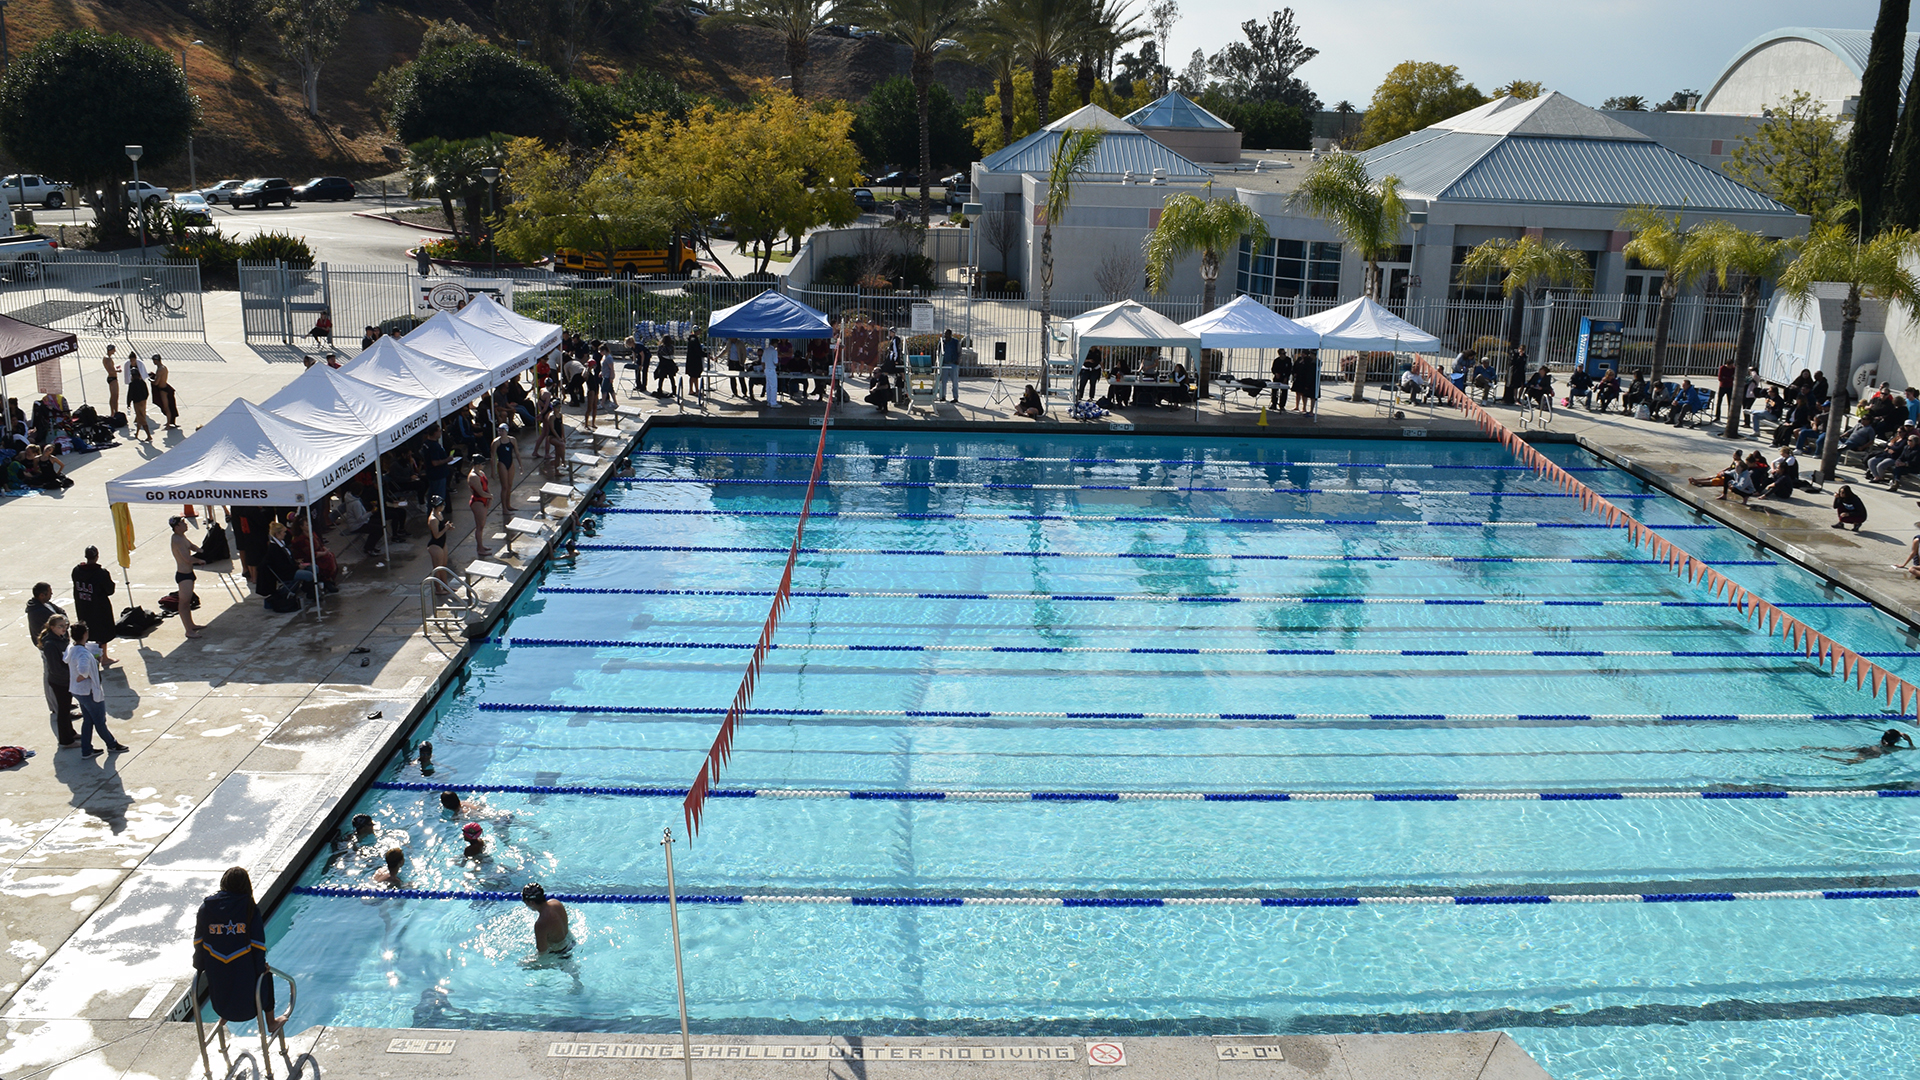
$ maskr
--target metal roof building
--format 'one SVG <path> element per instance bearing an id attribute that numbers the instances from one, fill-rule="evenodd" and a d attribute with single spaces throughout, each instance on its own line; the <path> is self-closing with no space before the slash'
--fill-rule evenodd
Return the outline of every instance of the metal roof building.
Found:
<path id="1" fill-rule="evenodd" d="M 1207 163 L 1229 163 L 1239 160 L 1242 143 L 1241 134 L 1227 122 L 1178 92 L 1171 92 L 1126 116 L 1125 121 L 1172 150 L 1193 161 Z"/>
<path id="2" fill-rule="evenodd" d="M 1798 27 L 1785 27 L 1763 34 L 1747 44 L 1722 70 L 1698 105 L 1700 112 L 1757 115 L 1795 93 L 1804 91 L 1825 106 L 1830 116 L 1850 116 L 1859 94 L 1871 43 L 1871 30 Z M 1910 82 L 1920 47 L 1920 33 L 1907 33 L 1905 62 L 1899 85 L 1903 94 Z"/>

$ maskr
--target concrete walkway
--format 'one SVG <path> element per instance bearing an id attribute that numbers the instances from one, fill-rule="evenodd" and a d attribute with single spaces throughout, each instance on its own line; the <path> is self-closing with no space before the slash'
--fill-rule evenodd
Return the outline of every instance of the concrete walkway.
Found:
<path id="1" fill-rule="evenodd" d="M 108 713 L 129 754 L 88 759 L 54 750 L 41 693 L 39 656 L 25 645 L 24 605 L 33 581 L 48 580 L 68 610 L 69 571 L 90 542 L 111 555 L 113 535 L 102 484 L 183 436 L 178 432 L 73 461 L 73 490 L 5 500 L 0 631 L 15 647 L 0 655 L 0 742 L 39 750 L 26 766 L 0 775 L 0 921 L 9 945 L 0 967 L 0 1076 L 182 1077 L 197 1069 L 190 1025 L 155 1025 L 186 988 L 193 909 L 227 865 L 248 865 L 263 895 L 303 861 L 310 836 L 401 737 L 400 725 L 454 673 L 464 643 L 455 635 L 422 631 L 415 592 L 427 564 L 419 544 L 400 546 L 388 567 L 343 549 L 348 574 L 322 616 L 269 614 L 236 577 L 202 574 L 204 638 L 187 643 L 172 620 L 142 642 L 114 642 Z M 1219 1061 L 1205 1039 L 1131 1040 L 1139 1063 L 1182 1075 L 1484 1077 L 1542 1076 L 1509 1041 L 1481 1035 L 1405 1040 L 1353 1037 L 1290 1041 L 1285 1064 Z M 1902 557 L 1912 503 L 1866 490 L 1872 528 L 1856 536 L 1828 529 L 1825 504 L 1804 496 L 1762 509 L 1713 509 L 1878 597 L 1911 620 L 1912 584 L 1884 568 Z M 393 1055 L 386 1033 L 310 1029 L 295 1042 L 318 1050 L 331 1076 L 603 1074 L 607 1065 L 552 1056 L 547 1034 L 461 1033 L 452 1055 Z M 1274 414 L 1263 429 L 1243 397 L 1184 410 L 1136 410 L 1118 422 L 1038 424 L 1174 434 L 1387 437 L 1475 431 L 1454 413 L 1393 417 L 1329 396 L 1317 421 Z M 301 370 L 283 349 L 257 353 L 242 342 L 236 294 L 207 295 L 211 345 L 196 359 L 170 357 L 188 431 L 237 397 L 264 398 Z M 1728 449 L 1711 434 L 1583 413 L 1555 417 L 1551 430 L 1590 439 L 1656 481 L 1668 483 L 1718 468 Z M 172 587 L 163 520 L 178 506 L 134 507 L 139 548 L 116 603 L 149 606 Z M 1011 416 L 1010 387 L 970 380 L 959 403 L 894 415 L 888 425 L 1037 424 Z M 880 1067 L 861 1062 L 828 1064 L 831 1077 L 905 1071 L 917 1077 L 976 1066 Z M 1070 1040 L 1024 1040 L 1075 1046 L 1072 1063 L 1020 1067 L 1036 1077 L 1101 1073 Z M 706 415 L 745 421 L 762 417 L 762 408 L 722 396 L 706 401 Z M 103 400 L 98 341 L 84 341 L 89 400 Z M 850 421 L 875 415 L 856 389 L 835 414 Z M 820 407 L 791 405 L 772 413 L 778 423 L 806 424 Z M 762 1068 L 790 1076 L 803 1070 L 776 1063 L 725 1066 L 728 1076 Z M 466 523 L 456 521 L 455 565 L 472 557 Z M 644 409 L 701 414 L 699 401 L 661 404 L 646 398 Z M 678 1077 L 678 1068 L 634 1063 L 621 1069 Z M 521 507 L 545 477 L 535 471 L 516 494 Z"/>

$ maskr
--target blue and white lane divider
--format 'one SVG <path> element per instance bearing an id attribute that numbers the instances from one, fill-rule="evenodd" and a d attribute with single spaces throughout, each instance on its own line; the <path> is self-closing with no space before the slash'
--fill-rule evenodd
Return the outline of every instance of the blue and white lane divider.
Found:
<path id="1" fill-rule="evenodd" d="M 1775 650 L 1659 650 L 1341 649 L 1292 649 L 1268 648 L 1078 646 L 999 646 L 943 644 L 913 645 L 800 643 L 773 643 L 768 648 L 783 651 L 823 651 L 863 653 L 1074 654 L 1233 656 L 1330 656 L 1594 658 L 1645 657 L 1701 659 L 1768 658 L 1796 661 L 1811 661 L 1804 653 Z M 754 649 L 754 643 L 520 637 L 492 636 L 485 643 L 511 648 L 554 648 L 708 650 L 730 651 Z M 1861 656 L 1913 658 L 1919 653 L 1862 653 Z"/>
<path id="2" fill-rule="evenodd" d="M 1479 720 L 1543 722 L 1651 721 L 1675 723 L 1804 720 L 1834 721 L 1853 720 L 1889 721 L 1903 719 L 1898 714 L 1738 713 L 1658 714 L 1395 713 L 1263 713 L 1120 711 L 894 710 L 868 709 L 780 708 L 741 709 L 740 715 L 781 718 L 817 717 L 935 719 L 1208 720 L 1235 722 L 1321 720 L 1336 721 L 1470 721 Z M 728 715 L 726 707 L 678 706 L 645 706 L 601 704 L 482 702 L 475 707 L 482 712 L 505 712 L 703 717 Z"/>
<path id="3" fill-rule="evenodd" d="M 1430 470 L 1519 472 L 1533 472 L 1532 466 L 1516 464 L 1454 464 L 1316 461 L 1261 461 L 1249 460 L 1015 456 L 937 455 L 832 453 L 825 455 L 828 460 L 845 460 L 1009 463 L 1155 465 L 1174 467 L 1260 468 L 1273 467 L 1360 468 Z M 656 450 L 637 450 L 634 457 L 755 460 L 774 459 L 813 459 L 813 453 Z M 1562 466 L 1569 473 L 1595 473 L 1611 471 L 1606 466 Z"/>
<path id="4" fill-rule="evenodd" d="M 909 895 L 755 894 L 677 894 L 680 904 L 750 905 L 755 904 L 830 905 L 885 907 L 930 907 L 1017 906 L 1083 908 L 1142 908 L 1228 906 L 1288 908 L 1405 905 L 1493 906 L 1598 903 L 1668 903 L 1807 900 L 1920 899 L 1920 889 L 1837 889 L 1737 892 L 1669 893 L 1436 895 L 1418 894 L 1368 895 L 1230 895 L 1161 897 Z M 521 902 L 520 892 L 324 886 L 295 886 L 291 891 L 298 896 L 339 898 Z M 571 904 L 647 905 L 668 903 L 666 893 L 547 893 L 547 897 Z"/>
<path id="5" fill-rule="evenodd" d="M 1594 565 L 1610 566 L 1643 565 L 1665 565 L 1667 560 L 1651 558 L 1639 559 L 1584 557 L 1499 556 L 1398 555 L 1312 554 L 1294 553 L 1242 557 L 1275 562 L 1457 563 Z M 1780 565 L 1769 560 L 1735 561 L 1712 562 L 1715 567 L 1747 565 L 1775 566 Z M 1127 553 L 1116 557 L 1151 559 L 1174 559 L 1174 554 Z M 586 549 L 623 550 L 622 545 L 597 544 L 575 545 Z M 1047 557 L 1047 553 L 1016 552 L 1011 554 Z M 770 591 L 760 595 L 772 595 Z"/>
<path id="6" fill-rule="evenodd" d="M 1920 790 L 1894 789 L 1691 790 L 1522 792 L 1475 791 L 1373 792 L 1145 792 L 795 789 L 711 789 L 709 798 L 739 798 L 883 801 L 955 801 L 999 803 L 1122 802 L 1366 802 L 1389 803 L 1541 801 L 1562 802 L 1645 800 L 1690 800 L 1725 801 L 1848 798 L 1920 798 Z M 453 785 L 461 793 L 545 794 L 653 798 L 683 798 L 688 789 L 657 787 L 498 784 Z M 410 781 L 378 781 L 370 786 L 376 790 L 436 792 L 448 789 L 448 784 Z"/>
<path id="7" fill-rule="evenodd" d="M 1446 598 L 1284 595 L 1138 594 L 1069 594 L 1014 592 L 999 593 L 927 592 L 874 590 L 795 590 L 790 595 L 796 598 L 909 599 L 939 600 L 1112 602 L 1217 604 L 1334 605 L 1473 607 L 1481 606 L 1575 608 L 1727 608 L 1723 601 L 1631 600 L 1562 600 L 1519 598 Z M 770 596 L 766 590 L 677 590 L 608 588 L 575 586 L 547 586 L 539 591 L 544 594 L 661 596 Z M 1872 606 L 1865 602 L 1784 602 L 1773 606 L 1783 609 L 1864 609 Z M 645 550 L 772 551 L 776 549 L 700 549 L 653 547 Z M 813 549 L 814 553 L 847 553 L 848 549 Z M 581 550 L 608 546 L 579 544 Z"/>
<path id="8" fill-rule="evenodd" d="M 1113 523 L 1219 524 L 1307 526 L 1364 526 L 1418 528 L 1481 528 L 1609 530 L 1617 527 L 1603 523 L 1526 520 L 1433 520 L 1407 519 L 1218 517 L 952 513 L 900 513 L 823 511 L 810 513 L 810 517 L 855 520 L 975 520 L 1031 522 L 1040 521 Z M 691 515 L 726 517 L 798 517 L 798 511 L 757 511 L 735 512 L 719 509 L 686 510 L 674 509 L 614 508 L 600 512 L 620 514 Z M 1703 529 L 1713 525 L 1690 525 L 1660 527 Z"/>
<path id="9" fill-rule="evenodd" d="M 1303 487 L 1243 486 L 1054 484 L 1026 483 L 939 481 L 841 480 L 820 478 L 817 488 L 862 488 L 1042 491 L 1113 491 L 1163 493 L 1227 493 L 1429 496 L 1577 499 L 1578 494 L 1558 492 L 1442 490 L 1411 488 Z M 615 484 L 682 484 L 770 486 L 808 486 L 809 480 L 736 477 L 634 477 L 613 477 Z M 1653 493 L 1605 493 L 1609 500 L 1657 499 L 1664 496 Z"/>

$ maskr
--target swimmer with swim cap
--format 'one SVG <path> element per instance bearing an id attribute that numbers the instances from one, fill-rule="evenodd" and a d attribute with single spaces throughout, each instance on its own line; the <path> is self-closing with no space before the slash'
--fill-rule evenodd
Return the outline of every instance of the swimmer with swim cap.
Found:
<path id="1" fill-rule="evenodd" d="M 467 858 L 479 858 L 485 854 L 485 842 L 483 838 L 483 828 L 479 823 L 470 822 L 463 827 L 462 834 L 467 841 L 463 856 Z"/>
<path id="2" fill-rule="evenodd" d="M 537 953 L 567 954 L 572 945 L 568 933 L 568 912 L 560 901 L 548 898 L 539 883 L 530 883 L 524 887 L 521 894 L 523 902 L 537 913 L 533 929 Z"/>

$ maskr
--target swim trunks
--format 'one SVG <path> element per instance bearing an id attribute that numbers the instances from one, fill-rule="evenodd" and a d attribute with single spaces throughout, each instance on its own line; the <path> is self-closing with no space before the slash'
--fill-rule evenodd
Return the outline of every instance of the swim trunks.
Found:
<path id="1" fill-rule="evenodd" d="M 176 572 L 175 579 L 177 583 L 182 582 L 192 581 L 196 579 L 195 574 L 191 572 Z"/>

